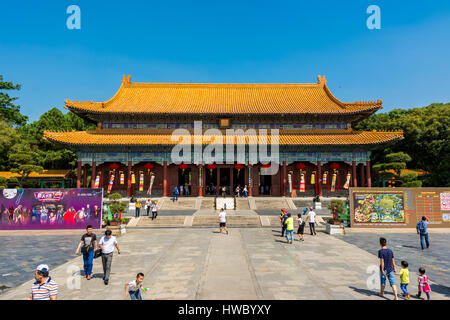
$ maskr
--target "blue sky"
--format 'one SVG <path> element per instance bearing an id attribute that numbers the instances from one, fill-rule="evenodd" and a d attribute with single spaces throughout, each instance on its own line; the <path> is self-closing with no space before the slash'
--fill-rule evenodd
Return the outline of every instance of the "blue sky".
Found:
<path id="1" fill-rule="evenodd" d="M 317 74 L 326 75 L 331 91 L 342 101 L 382 99 L 385 112 L 394 108 L 406 108 L 424 106 L 434 102 L 450 102 L 450 0 L 420 1 L 376 0 L 334 1 L 232 0 L 112 1 L 78 0 L 39 1 L 31 0 L 26 2 L 5 2 L 0 5 L 0 72 L 6 80 L 22 84 L 22 89 L 18 94 L 23 113 L 35 121 L 40 114 L 53 107 L 63 108 L 65 99 L 104 101 L 112 97 L 120 85 L 122 76 L 130 73 L 133 82 L 270 83 L 301 83 L 316 82 Z M 81 30 L 70 30 L 66 28 L 67 6 L 77 4 L 81 10 Z M 381 8 L 381 30 L 370 30 L 366 27 L 367 7 L 374 4 Z"/>

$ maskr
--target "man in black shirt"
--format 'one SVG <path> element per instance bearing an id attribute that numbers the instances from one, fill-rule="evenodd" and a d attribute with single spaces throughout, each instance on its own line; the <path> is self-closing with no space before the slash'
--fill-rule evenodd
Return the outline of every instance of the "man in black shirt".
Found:
<path id="1" fill-rule="evenodd" d="M 96 235 L 92 231 L 92 226 L 88 225 L 86 228 L 86 233 L 82 236 L 79 244 L 76 250 L 76 255 L 78 255 L 81 247 L 81 252 L 83 253 L 84 269 L 85 278 L 90 281 L 91 277 L 93 264 L 94 253 L 97 248 L 97 242 Z"/>

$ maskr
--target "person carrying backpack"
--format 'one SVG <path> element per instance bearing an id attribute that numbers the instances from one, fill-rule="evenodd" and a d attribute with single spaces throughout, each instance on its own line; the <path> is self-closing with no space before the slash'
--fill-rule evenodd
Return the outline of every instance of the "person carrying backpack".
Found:
<path id="1" fill-rule="evenodd" d="M 426 244 L 426 248 L 429 248 L 430 244 L 429 243 L 428 232 L 427 227 L 430 222 L 427 217 L 423 216 L 421 221 L 418 222 L 416 226 L 417 234 L 421 235 L 420 236 L 421 247 L 423 251 L 424 249 Z"/>

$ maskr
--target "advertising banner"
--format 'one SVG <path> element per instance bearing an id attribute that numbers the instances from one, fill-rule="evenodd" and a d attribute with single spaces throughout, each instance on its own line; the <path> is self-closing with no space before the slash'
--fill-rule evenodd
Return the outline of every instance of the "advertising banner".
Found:
<path id="1" fill-rule="evenodd" d="M 84 229 L 87 225 L 91 225 L 95 228 L 101 228 L 103 189 L 82 188 L 78 189 L 72 189 L 0 189 L 0 230 L 18 230 L 61 229 Z"/>

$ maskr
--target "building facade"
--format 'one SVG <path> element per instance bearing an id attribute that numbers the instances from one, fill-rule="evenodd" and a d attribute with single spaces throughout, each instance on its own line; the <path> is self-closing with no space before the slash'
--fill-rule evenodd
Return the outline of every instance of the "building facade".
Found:
<path id="1" fill-rule="evenodd" d="M 124 195 L 157 196 L 171 196 L 175 186 L 183 186 L 190 196 L 209 196 L 225 187 L 228 194 L 232 194 L 236 187 L 247 187 L 250 196 L 288 196 L 294 189 L 298 197 L 316 195 L 331 196 L 346 193 L 349 186 L 371 186 L 370 159 L 371 151 L 402 139 L 402 132 L 353 131 L 352 125 L 370 116 L 382 107 L 382 101 L 345 103 L 334 97 L 328 88 L 324 76 L 318 76 L 318 82 L 309 84 L 198 84 L 132 83 L 130 76 L 124 76 L 121 87 L 110 100 L 103 102 L 83 102 L 66 100 L 65 107 L 83 118 L 96 123 L 97 128 L 91 131 L 73 132 L 46 131 L 43 138 L 76 151 L 78 157 L 77 174 L 77 187 L 103 187 L 106 193 L 119 192 Z M 256 149 L 259 153 L 265 138 L 260 132 L 267 132 L 268 152 L 272 157 L 278 147 L 278 157 L 266 161 L 254 156 Z M 181 152 L 185 160 L 181 163 L 175 160 L 173 150 L 180 147 L 189 147 Z M 243 139 L 232 137 L 228 140 L 227 133 L 231 131 L 243 133 Z M 267 175 L 268 165 L 278 169 L 275 174 Z M 235 150 L 225 152 L 227 143 L 236 146 Z M 221 160 L 216 154 L 222 149 L 226 154 Z M 213 156 L 205 158 L 205 152 Z M 231 155 L 235 155 L 234 159 L 228 159 Z M 88 173 L 92 178 L 88 182 Z M 237 154 L 238 149 L 244 152 Z"/>

